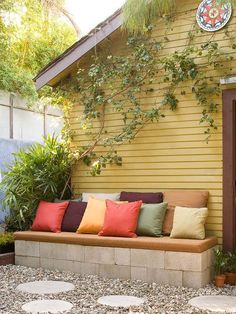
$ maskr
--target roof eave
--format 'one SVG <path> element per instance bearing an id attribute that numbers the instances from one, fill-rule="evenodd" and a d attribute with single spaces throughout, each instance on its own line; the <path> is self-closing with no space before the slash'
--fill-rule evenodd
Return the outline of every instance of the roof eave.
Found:
<path id="1" fill-rule="evenodd" d="M 42 70 L 35 78 L 35 82 L 37 90 L 41 88 L 47 84 L 73 64 L 77 61 L 93 48 L 101 42 L 115 31 L 122 25 L 122 21 L 121 12 L 117 11 L 110 20 L 109 17 L 105 22 L 101 24 L 101 27 L 96 27 L 93 32 L 91 32 L 86 36 L 79 41 L 70 48 L 58 58 Z"/>

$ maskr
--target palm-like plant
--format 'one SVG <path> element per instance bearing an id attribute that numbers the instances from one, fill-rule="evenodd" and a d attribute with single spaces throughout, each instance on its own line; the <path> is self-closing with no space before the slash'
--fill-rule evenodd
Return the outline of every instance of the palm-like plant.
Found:
<path id="1" fill-rule="evenodd" d="M 68 198 L 72 195 L 68 185 L 64 188 L 70 174 L 73 161 L 72 155 L 70 149 L 62 142 L 58 141 L 57 137 L 48 136 L 44 141 L 44 144 L 36 143 L 24 150 L 23 149 L 15 153 L 15 158 L 13 163 L 9 165 L 8 171 L 4 175 L 3 179 L 0 185 L 1 188 L 5 193 L 4 205 L 11 209 L 11 215 L 7 223 L 8 229 L 28 229 L 31 224 L 38 204 L 40 200 L 52 201 L 56 198 L 60 198 L 62 191 L 64 191 L 64 197 Z"/>
<path id="2" fill-rule="evenodd" d="M 39 0 L 47 13 L 50 12 L 57 13 L 61 14 L 69 20 L 76 32 L 77 36 L 78 38 L 80 34 L 80 32 L 79 27 L 74 19 L 72 14 L 67 10 L 64 4 L 65 1 L 63 0 Z"/>
<path id="3" fill-rule="evenodd" d="M 176 6 L 176 0 L 127 0 L 123 8 L 123 27 L 132 33 L 143 33 L 147 31 L 147 27 L 157 18 L 170 17 L 174 13 Z M 236 0 L 217 0 L 218 5 L 222 5 L 228 3 L 236 3 Z M 201 1 L 199 0 L 199 4 Z"/>
<path id="4" fill-rule="evenodd" d="M 155 18 L 162 17 L 170 16 L 172 12 L 174 12 L 176 5 L 176 0 L 127 0 L 123 8 L 123 26 L 131 32 L 136 33 L 141 33 L 146 31 L 148 25 L 150 25 Z"/>

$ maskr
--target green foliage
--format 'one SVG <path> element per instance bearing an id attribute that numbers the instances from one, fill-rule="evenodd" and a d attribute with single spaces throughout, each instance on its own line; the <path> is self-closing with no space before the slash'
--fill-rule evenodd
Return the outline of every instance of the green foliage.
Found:
<path id="1" fill-rule="evenodd" d="M 236 273 L 236 252 L 228 252 L 226 256 L 227 256 L 227 260 L 226 264 L 225 271 L 230 272 Z"/>
<path id="2" fill-rule="evenodd" d="M 165 18 L 169 16 L 174 12 L 176 4 L 176 0 L 148 0 L 150 1 L 144 0 L 127 0 L 123 8 L 123 27 L 131 33 L 145 33 L 149 29 L 149 25 L 153 23 L 156 18 Z"/>
<path id="3" fill-rule="evenodd" d="M 219 71 L 224 76 L 225 65 L 228 57 L 219 47 L 217 43 L 213 41 L 198 47 L 190 44 L 184 49 L 167 55 L 160 54 L 168 41 L 165 37 L 161 42 L 154 41 L 148 33 L 145 35 L 129 36 L 127 42 L 129 54 L 125 56 L 113 55 L 108 52 L 96 54 L 92 60 L 91 65 L 83 69 L 79 69 L 76 77 L 65 85 L 54 90 L 54 99 L 58 99 L 57 102 L 65 102 L 68 113 L 68 99 L 78 101 L 78 94 L 80 103 L 84 109 L 83 115 L 79 119 L 81 127 L 80 132 L 87 134 L 88 146 L 81 146 L 75 151 L 74 156 L 77 161 L 83 160 L 86 165 L 90 166 L 92 175 L 100 174 L 103 168 L 112 163 L 121 166 L 122 158 L 117 152 L 117 146 L 130 142 L 135 138 L 139 131 L 149 123 L 154 123 L 165 117 L 167 108 L 173 111 L 178 109 L 179 100 L 176 92 L 176 88 L 182 88 L 181 96 L 186 94 L 185 90 L 189 85 L 188 92 L 194 94 L 198 103 L 202 108 L 202 116 L 199 122 L 206 126 L 206 140 L 208 141 L 212 131 L 217 128 L 213 115 L 218 112 L 218 104 L 214 101 L 220 92 L 219 85 L 215 78 L 209 75 L 209 71 Z M 116 128 L 114 132 L 109 132 L 106 123 L 109 119 L 107 115 L 112 113 L 117 114 L 123 121 L 123 125 Z M 148 107 L 143 105 L 143 98 L 149 95 L 163 97 L 162 101 L 154 101 Z M 70 133 L 70 126 L 68 122 L 65 132 L 69 139 Z M 198 58 L 202 59 L 202 63 L 195 63 Z M 191 38 L 194 39 L 194 31 Z"/>
<path id="4" fill-rule="evenodd" d="M 60 198 L 71 172 L 72 158 L 70 150 L 63 142 L 59 142 L 56 137 L 49 136 L 44 140 L 44 144 L 35 144 L 24 150 L 23 149 L 16 153 L 14 161 L 9 167 L 8 171 L 4 175 L 1 185 L 1 189 L 5 192 L 4 206 L 11 208 L 12 213 L 7 222 L 8 230 L 21 230 L 28 229 L 32 222 L 39 200 L 53 201 L 56 198 Z M 69 187 L 66 186 L 64 197 L 69 198 L 71 193 Z"/>
<path id="5" fill-rule="evenodd" d="M 80 69 L 72 87 L 72 93 L 80 93 L 80 100 L 84 106 L 84 113 L 81 121 L 82 129 L 87 130 L 87 134 L 91 141 L 89 145 L 85 147 L 80 147 L 78 154 L 78 159 L 83 161 L 92 167 L 91 172 L 94 175 L 100 173 L 102 168 L 105 168 L 107 164 L 115 163 L 117 165 L 121 165 L 122 159 L 117 153 L 115 146 L 123 144 L 125 142 L 130 142 L 144 125 L 150 122 L 157 121 L 163 116 L 158 106 L 154 105 L 149 109 L 143 109 L 139 95 L 153 92 L 150 86 L 153 82 L 158 70 L 156 62 L 160 47 L 156 42 L 147 37 L 141 38 L 130 36 L 127 43 L 131 53 L 127 56 L 116 56 L 112 55 L 104 56 L 95 56 L 93 62 L 89 68 L 85 70 Z M 119 114 L 123 120 L 123 126 L 114 134 L 110 135 L 106 129 L 105 117 L 107 112 Z M 96 145 L 102 145 L 105 149 L 106 153 L 100 156 L 95 151 Z M 98 123 L 99 127 L 95 129 L 93 127 L 94 123 Z M 109 94 L 106 92 L 109 87 Z"/>
<path id="6" fill-rule="evenodd" d="M 0 234 L 0 246 L 4 246 L 8 244 L 14 243 L 14 238 L 12 233 L 8 232 Z"/>
<path id="7" fill-rule="evenodd" d="M 218 248 L 216 249 L 214 249 L 214 258 L 215 256 L 214 262 L 214 266 L 216 275 L 218 275 L 222 274 L 225 270 L 225 268 L 227 264 L 227 255 L 221 250 L 223 249 Z"/>
<path id="8" fill-rule="evenodd" d="M 30 101 L 35 101 L 37 97 L 33 78 L 37 73 L 41 69 L 65 50 L 69 46 L 75 41 L 76 35 L 72 27 L 65 22 L 61 17 L 46 13 L 41 1 L 37 0 L 22 0 L 18 1 L 4 0 L 0 5 L 0 43 L 1 47 L 0 54 L 0 90 L 4 90 L 10 92 L 19 94 Z"/>

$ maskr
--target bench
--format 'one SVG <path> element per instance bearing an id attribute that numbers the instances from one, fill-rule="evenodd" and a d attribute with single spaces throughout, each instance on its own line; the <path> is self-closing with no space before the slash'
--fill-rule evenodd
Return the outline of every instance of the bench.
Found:
<path id="1" fill-rule="evenodd" d="M 15 241 L 15 264 L 33 267 L 41 267 L 47 269 L 56 269 L 64 271 L 70 271 L 85 275 L 95 275 L 112 278 L 139 280 L 161 284 L 199 288 L 204 286 L 210 282 L 212 277 L 213 249 L 217 244 L 217 237 L 208 237 L 204 240 L 178 239 L 174 239 L 167 237 L 154 238 L 150 237 L 127 238 L 107 237 L 102 237 L 95 235 L 90 235 L 71 233 L 67 232 L 57 233 L 29 231 L 23 231 L 14 233 Z"/>

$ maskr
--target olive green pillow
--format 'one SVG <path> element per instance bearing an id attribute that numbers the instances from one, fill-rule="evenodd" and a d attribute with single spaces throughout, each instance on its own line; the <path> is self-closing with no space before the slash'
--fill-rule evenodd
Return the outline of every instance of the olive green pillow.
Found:
<path id="1" fill-rule="evenodd" d="M 206 208 L 192 208 L 182 207 L 176 206 L 175 209 L 174 215 L 173 226 L 170 236 L 172 238 L 178 238 L 197 239 L 201 240 L 205 239 L 205 225 L 208 213 L 208 209 Z"/>
<path id="2" fill-rule="evenodd" d="M 143 204 L 140 210 L 140 213 L 136 233 L 140 236 L 151 236 L 156 237 L 161 236 L 162 231 L 162 227 L 166 210 L 167 206 L 167 203 L 161 203 L 157 204 Z"/>

